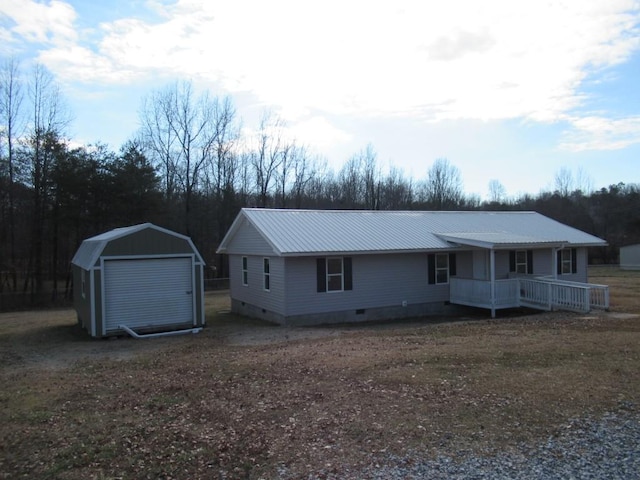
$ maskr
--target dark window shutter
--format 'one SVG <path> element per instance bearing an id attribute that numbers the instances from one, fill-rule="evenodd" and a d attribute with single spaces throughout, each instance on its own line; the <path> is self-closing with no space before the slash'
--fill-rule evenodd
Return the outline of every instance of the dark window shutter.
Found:
<path id="1" fill-rule="evenodd" d="M 454 253 L 450 253 L 449 256 L 449 275 L 452 276 L 456 276 L 457 267 L 456 264 L 456 254 Z"/>
<path id="2" fill-rule="evenodd" d="M 577 273 L 577 253 L 575 248 L 571 248 L 571 271 L 573 274 Z"/>
<path id="3" fill-rule="evenodd" d="M 528 250 L 527 253 L 527 273 L 529 274 L 533 274 L 533 252 L 532 250 Z"/>
<path id="4" fill-rule="evenodd" d="M 317 268 L 317 292 L 326 292 L 326 262 L 324 258 L 316 258 Z"/>
<path id="5" fill-rule="evenodd" d="M 516 270 L 516 252 L 514 251 L 510 251 L 509 254 L 509 271 L 511 272 L 515 272 Z"/>
<path id="6" fill-rule="evenodd" d="M 429 254 L 428 257 L 428 284 L 435 284 L 435 255 L 433 254 Z"/>
<path id="7" fill-rule="evenodd" d="M 344 279 L 344 290 L 352 290 L 353 286 L 352 285 L 352 257 L 343 257 Z"/>
<path id="8" fill-rule="evenodd" d="M 562 274 L 562 255 L 561 250 L 558 250 L 557 253 L 557 260 L 556 258 L 557 266 L 557 274 Z"/>

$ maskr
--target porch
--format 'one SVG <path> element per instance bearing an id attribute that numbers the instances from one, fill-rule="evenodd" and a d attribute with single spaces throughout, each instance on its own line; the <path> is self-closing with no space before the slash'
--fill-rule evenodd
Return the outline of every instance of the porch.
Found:
<path id="1" fill-rule="evenodd" d="M 593 309 L 602 309 L 607 310 L 609 306 L 609 291 L 608 286 L 585 283 L 563 281 L 548 277 L 521 277 L 491 281 L 450 277 L 450 303 L 490 309 L 494 317 L 496 309 L 513 308 L 523 306 L 543 310 L 565 310 L 585 313 Z"/>

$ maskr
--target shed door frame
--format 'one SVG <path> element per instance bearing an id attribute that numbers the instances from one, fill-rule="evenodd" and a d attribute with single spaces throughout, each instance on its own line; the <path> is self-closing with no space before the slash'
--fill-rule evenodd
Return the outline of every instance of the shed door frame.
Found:
<path id="1" fill-rule="evenodd" d="M 177 254 L 166 254 L 144 255 L 130 255 L 108 256 L 100 256 L 101 283 L 102 336 L 105 336 L 107 331 L 106 310 L 106 293 L 105 270 L 104 266 L 105 262 L 116 260 L 147 260 L 171 258 L 190 258 L 191 270 L 192 301 L 191 310 L 192 322 L 194 326 L 197 325 L 196 311 L 196 297 L 198 293 L 196 290 L 195 269 L 195 254 L 190 254 L 181 253 Z"/>

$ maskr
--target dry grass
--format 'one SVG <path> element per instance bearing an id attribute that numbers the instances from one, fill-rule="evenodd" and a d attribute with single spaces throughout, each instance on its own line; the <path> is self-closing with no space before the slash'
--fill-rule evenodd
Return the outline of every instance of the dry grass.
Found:
<path id="1" fill-rule="evenodd" d="M 295 479 L 312 471 L 339 472 L 391 453 L 418 451 L 428 456 L 439 452 L 454 455 L 462 449 L 496 450 L 554 435 L 567 419 L 621 408 L 635 409 L 640 395 L 640 318 L 618 313 L 639 314 L 640 272 L 608 271 L 592 275 L 591 281 L 612 285 L 612 313 L 584 315 L 553 313 L 514 316 L 454 323 L 413 322 L 394 325 L 313 329 L 283 329 L 219 312 L 229 307 L 226 299 L 217 295 L 207 297 L 209 327 L 200 335 L 139 341 L 129 339 L 93 340 L 75 327 L 73 311 L 0 315 L 0 425 L 0 478 L 112 479 L 173 478 L 275 478 L 279 467 L 285 466 Z"/>

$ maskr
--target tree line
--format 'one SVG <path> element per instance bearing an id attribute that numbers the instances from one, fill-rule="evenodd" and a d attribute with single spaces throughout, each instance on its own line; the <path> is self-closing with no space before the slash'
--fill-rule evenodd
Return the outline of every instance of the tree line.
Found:
<path id="1" fill-rule="evenodd" d="M 464 194 L 460 171 L 445 158 L 435 159 L 419 181 L 408 177 L 398 168 L 382 169 L 373 145 L 367 145 L 347 159 L 338 171 L 328 167 L 325 159 L 286 135 L 285 124 L 274 114 L 265 112 L 256 131 L 244 131 L 231 98 L 196 92 L 190 82 L 178 82 L 151 93 L 141 103 L 139 128 L 116 152 L 103 144 L 75 146 L 65 135 L 71 116 L 50 72 L 39 65 L 25 72 L 15 60 L 9 58 L 0 69 L 0 294 L 19 294 L 25 303 L 45 303 L 70 295 L 70 260 L 83 239 L 114 228 L 148 221 L 190 236 L 216 276 L 228 275 L 224 259 L 216 257 L 215 250 L 241 207 L 397 210 L 533 210 L 608 240 L 609 247 L 592 252 L 592 262 L 615 263 L 619 246 L 640 242 L 640 186 L 622 183 L 594 190 L 563 168 L 556 174 L 554 190 L 509 199 L 497 179 L 489 183 L 490 199 L 486 200 Z"/>

